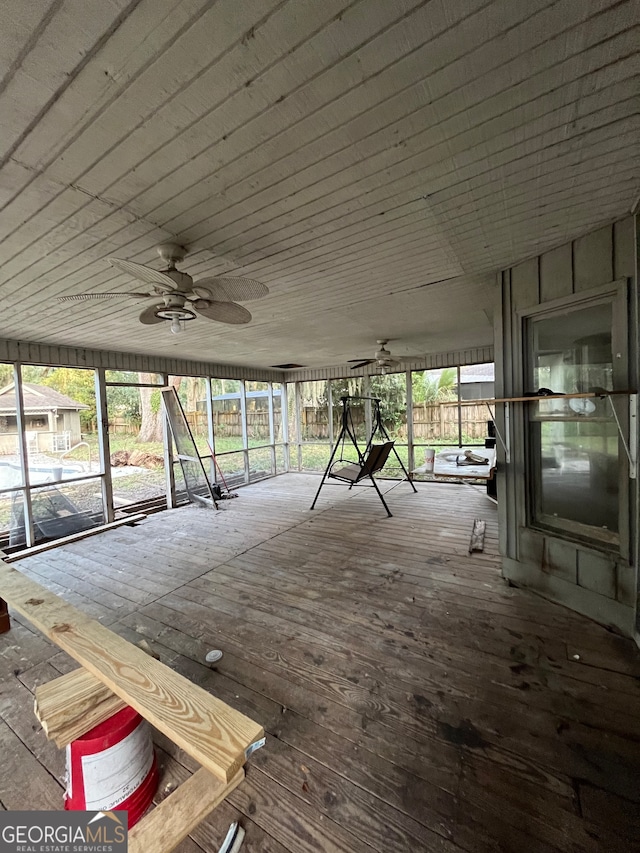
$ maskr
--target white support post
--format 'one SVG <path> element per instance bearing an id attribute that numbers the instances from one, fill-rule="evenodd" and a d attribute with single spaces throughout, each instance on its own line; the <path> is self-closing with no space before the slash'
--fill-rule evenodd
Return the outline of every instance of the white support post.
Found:
<path id="1" fill-rule="evenodd" d="M 94 373 L 94 382 L 95 386 L 98 435 L 99 455 L 101 470 L 101 488 L 104 518 L 106 523 L 110 523 L 114 521 L 115 516 L 113 499 L 112 476 L 111 468 L 107 395 L 105 380 L 105 368 L 97 368 Z"/>
<path id="2" fill-rule="evenodd" d="M 301 427 L 302 403 L 300 389 L 300 382 L 296 381 L 294 385 L 295 391 L 296 423 L 296 436 L 297 458 L 297 465 L 296 470 L 300 471 L 302 468 L 302 448 L 301 437 L 302 431 Z"/>
<path id="3" fill-rule="evenodd" d="M 205 381 L 206 383 L 205 392 L 207 416 L 207 425 L 208 443 L 213 453 L 209 463 L 210 481 L 212 484 L 217 482 L 217 473 L 215 465 L 215 434 L 213 420 L 213 404 L 211 384 L 211 377 L 206 377 Z"/>
<path id="4" fill-rule="evenodd" d="M 330 447 L 333 448 L 334 442 L 333 419 L 333 397 L 331 384 L 331 380 L 327 380 L 327 384 L 328 394 L 327 398 L 328 406 L 328 435 Z"/>
<path id="5" fill-rule="evenodd" d="M 167 508 L 172 509 L 176 507 L 176 497 L 174 467 L 174 461 L 172 443 L 172 436 L 170 431 L 165 407 L 161 405 L 162 415 L 163 449 L 165 472 L 165 484 Z M 165 374 L 163 377 L 163 386 L 169 386 L 169 376 Z"/>
<path id="6" fill-rule="evenodd" d="M 14 381 L 16 408 L 17 429 L 20 451 L 22 481 L 24 489 L 23 494 L 23 511 L 26 547 L 32 547 L 35 543 L 35 537 L 33 520 L 29 470 L 29 463 L 24 414 L 24 406 L 22 380 L 20 366 L 17 361 L 14 365 Z"/>
<path id="7" fill-rule="evenodd" d="M 247 485 L 250 480 L 250 465 L 248 449 L 247 409 L 246 406 L 246 384 L 245 380 L 240 380 L 240 392 L 241 414 L 241 423 L 243 443 L 244 471 L 244 481 Z"/>
<path id="8" fill-rule="evenodd" d="M 415 465 L 414 438 L 413 431 L 413 410 L 412 387 L 412 373 L 410 369 L 406 370 L 406 418 L 407 432 L 408 454 L 408 472 L 414 471 Z"/>
<path id="9" fill-rule="evenodd" d="M 280 431 L 282 434 L 282 450 L 284 457 L 284 470 L 289 471 L 289 411 L 287 404 L 288 395 L 287 394 L 287 384 L 281 381 L 280 386 Z"/>
<path id="10" fill-rule="evenodd" d="M 274 419 L 273 390 L 273 383 L 268 381 L 268 402 L 269 424 L 269 437 L 271 461 L 271 468 L 274 476 L 276 472 L 276 461 L 275 442 Z"/>
<path id="11" fill-rule="evenodd" d="M 457 386 L 457 410 L 458 432 L 458 446 L 463 447 L 462 436 L 462 417 L 461 394 L 461 370 L 459 364 L 456 368 Z"/>
<path id="12" fill-rule="evenodd" d="M 364 408 L 365 414 L 365 434 L 367 437 L 372 435 L 372 408 L 370 399 L 365 399 L 365 404 Z M 371 383 L 369 374 L 365 374 L 363 378 L 363 386 L 362 395 L 366 398 L 371 397 Z"/>

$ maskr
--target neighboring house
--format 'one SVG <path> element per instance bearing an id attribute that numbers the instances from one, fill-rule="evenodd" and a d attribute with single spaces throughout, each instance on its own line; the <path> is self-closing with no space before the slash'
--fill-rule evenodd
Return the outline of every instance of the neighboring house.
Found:
<path id="1" fill-rule="evenodd" d="M 493 363 L 475 365 L 461 366 L 460 371 L 460 398 L 463 400 L 472 400 L 485 399 L 494 397 L 495 369 Z"/>
<path id="2" fill-rule="evenodd" d="M 51 452 L 67 450 L 81 440 L 80 410 L 88 410 L 88 406 L 72 399 L 50 387 L 29 383 L 23 383 L 24 416 L 28 450 L 32 452 Z M 0 454 L 16 454 L 18 432 L 16 410 L 15 387 L 12 383 L 0 390 Z"/>

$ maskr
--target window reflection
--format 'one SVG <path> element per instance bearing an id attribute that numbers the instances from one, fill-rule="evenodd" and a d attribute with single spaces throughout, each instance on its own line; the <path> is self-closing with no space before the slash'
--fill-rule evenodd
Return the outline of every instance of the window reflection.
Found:
<path id="1" fill-rule="evenodd" d="M 533 479 L 532 512 L 534 519 L 547 525 L 582 532 L 575 524 L 618 532 L 618 434 L 608 398 L 569 398 L 544 400 L 531 404 L 529 410 Z M 612 328 L 612 308 L 610 303 L 574 310 L 560 315 L 532 320 L 530 326 L 532 389 L 567 395 L 613 389 Z"/>

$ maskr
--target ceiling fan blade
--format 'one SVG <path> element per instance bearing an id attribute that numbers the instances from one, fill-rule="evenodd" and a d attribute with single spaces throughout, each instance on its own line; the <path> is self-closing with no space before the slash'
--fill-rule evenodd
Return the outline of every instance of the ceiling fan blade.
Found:
<path id="1" fill-rule="evenodd" d="M 252 318 L 250 312 L 242 306 L 235 304 L 237 303 L 226 301 L 209 301 L 206 305 L 196 302 L 193 306 L 199 314 L 211 320 L 223 323 L 236 325 L 249 323 Z"/>
<path id="2" fill-rule="evenodd" d="M 176 290 L 176 284 L 171 277 L 165 273 L 137 263 L 116 258 L 107 258 L 108 262 L 118 270 L 146 283 L 158 285 L 169 290 Z"/>
<path id="3" fill-rule="evenodd" d="M 216 301 L 229 302 L 243 302 L 262 298 L 269 293 L 268 287 L 260 282 L 246 278 L 222 277 L 210 277 L 197 280 L 194 284 L 193 289 L 196 294 L 201 295 L 199 290 L 203 289 L 202 298 L 211 298 Z"/>
<path id="4" fill-rule="evenodd" d="M 155 311 L 166 306 L 162 304 L 158 305 L 152 305 L 142 311 L 138 318 L 141 323 L 145 325 L 151 325 L 165 322 L 163 318 L 155 316 Z"/>
<path id="5" fill-rule="evenodd" d="M 145 298 L 155 295 L 150 293 L 134 292 L 125 293 L 111 292 L 92 293 L 76 294 L 56 297 L 59 302 L 76 301 L 81 301 L 95 299 L 105 299 L 119 297 Z"/>
<path id="6" fill-rule="evenodd" d="M 368 359 L 360 361 L 356 364 L 353 364 L 351 368 L 353 370 L 354 370 L 367 365 L 375 362 L 375 359 Z M 353 361 L 355 360 L 351 360 L 349 361 Z"/>

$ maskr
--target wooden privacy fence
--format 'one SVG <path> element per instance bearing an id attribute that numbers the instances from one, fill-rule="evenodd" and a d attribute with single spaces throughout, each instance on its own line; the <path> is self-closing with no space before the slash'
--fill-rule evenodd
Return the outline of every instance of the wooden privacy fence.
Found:
<path id="1" fill-rule="evenodd" d="M 456 401 L 437 404 L 418 404 L 413 407 L 413 424 L 414 442 L 421 443 L 441 440 L 458 441 L 458 405 Z M 301 431 L 304 440 L 329 439 L 328 411 L 324 408 L 304 407 L 301 413 Z M 463 405 L 460 410 L 462 421 L 462 434 L 468 438 L 483 439 L 487 434 L 488 412 L 485 405 Z M 214 431 L 220 437 L 242 437 L 241 411 L 213 411 Z M 269 411 L 247 411 L 247 429 L 250 437 L 267 439 L 269 435 Z M 187 413 L 187 421 L 196 435 L 207 435 L 207 412 L 194 411 Z M 109 424 L 113 434 L 138 434 L 139 424 L 128 424 L 123 418 L 116 418 Z M 364 422 L 364 409 L 360 406 L 351 408 L 354 426 L 358 429 Z M 388 430 L 401 437 L 407 434 L 406 425 L 394 429 L 388 419 L 385 423 Z M 338 433 L 340 426 L 340 407 L 334 407 L 334 432 Z M 274 413 L 274 432 L 278 436 L 281 423 L 281 414 L 277 409 Z"/>
<path id="2" fill-rule="evenodd" d="M 413 407 L 413 428 L 414 442 L 421 443 L 441 440 L 458 441 L 458 405 L 456 401 L 437 404 L 418 404 Z M 326 409 L 304 407 L 301 414 L 301 429 L 304 440 L 328 439 L 329 435 L 328 414 Z M 483 439 L 487 434 L 488 411 L 484 405 L 465 405 L 460 407 L 462 426 L 462 434 L 470 438 Z M 351 410 L 354 425 L 357 429 L 364 421 L 364 408 L 354 406 Z M 390 419 L 384 419 L 384 409 L 383 417 L 387 429 L 396 435 L 406 438 L 407 432 L 406 425 L 394 428 Z M 334 432 L 339 431 L 339 419 L 333 421 L 336 425 Z M 339 411 L 334 408 L 334 414 Z"/>
<path id="3" fill-rule="evenodd" d="M 458 440 L 458 432 L 459 412 L 457 402 L 447 402 L 436 405 L 426 405 L 420 404 L 413 407 L 413 423 L 414 441 L 420 443 L 427 441 L 442 439 Z M 476 439 L 482 439 L 488 435 L 488 428 L 487 424 L 490 419 L 488 411 L 485 405 L 462 405 L 460 409 L 461 431 L 464 436 Z"/>
<path id="4" fill-rule="evenodd" d="M 138 435 L 140 428 L 140 423 L 121 417 L 116 417 L 109 421 L 109 432 L 114 435 Z"/>
<path id="5" fill-rule="evenodd" d="M 232 437 L 242 436 L 242 423 L 241 410 L 235 411 L 213 411 L 213 417 L 214 433 L 221 437 L 234 436 Z M 269 411 L 247 411 L 247 430 L 250 438 L 262 438 L 269 440 Z M 196 411 L 186 413 L 187 420 L 193 432 L 199 435 L 206 435 L 208 429 L 206 412 Z M 279 411 L 274 410 L 274 433 L 278 436 L 281 423 L 281 415 Z"/>

